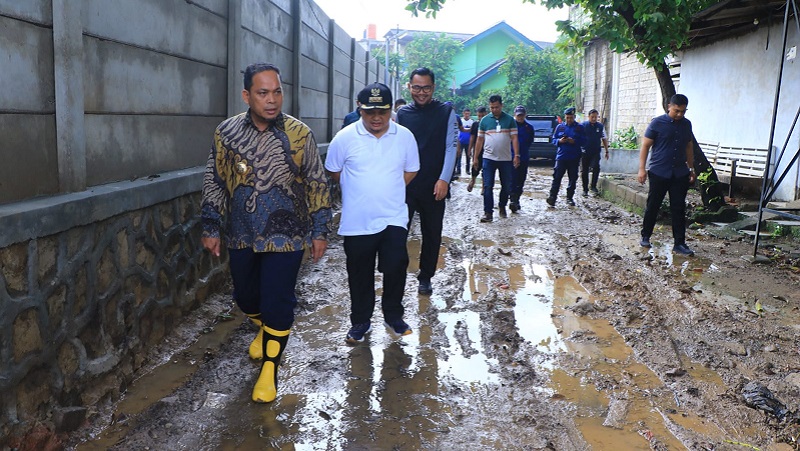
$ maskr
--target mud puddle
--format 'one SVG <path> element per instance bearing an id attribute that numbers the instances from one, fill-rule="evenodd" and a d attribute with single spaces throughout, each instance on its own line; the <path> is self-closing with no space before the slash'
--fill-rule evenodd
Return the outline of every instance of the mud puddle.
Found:
<path id="1" fill-rule="evenodd" d="M 593 449 L 611 449 L 648 450 L 659 444 L 671 449 L 682 449 L 685 445 L 675 434 L 687 429 L 708 437 L 725 438 L 725 433 L 715 425 L 681 412 L 675 394 L 646 366 L 637 361 L 631 348 L 607 321 L 578 315 L 573 308 L 580 302 L 593 302 L 591 295 L 572 277 L 553 278 L 545 266 L 532 264 L 515 266 L 508 270 L 512 289 L 516 291 L 515 315 L 522 336 L 536 346 L 540 352 L 567 355 L 567 359 L 544 365 L 549 376 L 552 399 L 568 401 L 576 408 L 576 425 L 586 441 Z M 693 378 L 718 386 L 722 392 L 724 384 L 717 374 L 685 359 L 685 364 Z"/>
<path id="2" fill-rule="evenodd" d="M 112 424 L 93 440 L 77 445 L 76 450 L 80 451 L 107 450 L 136 425 L 137 416 L 155 403 L 167 396 L 190 379 L 203 361 L 211 357 L 228 338 L 230 334 L 240 323 L 240 318 L 231 318 L 226 316 L 223 320 L 218 322 L 214 327 L 204 331 L 193 344 L 172 357 L 169 361 L 159 365 L 135 381 L 128 387 L 122 400 L 117 404 L 112 416 Z"/>

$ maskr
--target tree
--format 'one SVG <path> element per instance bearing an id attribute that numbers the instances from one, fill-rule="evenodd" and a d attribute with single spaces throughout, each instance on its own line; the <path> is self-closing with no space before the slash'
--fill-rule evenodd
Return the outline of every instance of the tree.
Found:
<path id="1" fill-rule="evenodd" d="M 531 113 L 542 114 L 559 114 L 569 105 L 573 103 L 572 88 L 574 84 L 574 77 L 566 56 L 553 48 L 539 51 L 523 44 L 508 47 L 505 56 L 506 62 L 500 69 L 501 73 L 508 77 L 504 102 L 511 106 L 518 104 L 525 105 Z M 566 86 L 563 86 L 566 79 Z"/>
<path id="2" fill-rule="evenodd" d="M 453 71 L 452 62 L 453 58 L 463 47 L 462 43 L 444 34 L 428 33 L 420 33 L 407 46 L 405 50 L 405 57 L 406 67 L 401 79 L 407 81 L 410 72 L 419 67 L 428 67 L 433 71 L 436 77 L 437 91 L 439 98 L 443 95 L 445 91 L 451 91 L 451 86 L 453 82 Z"/>

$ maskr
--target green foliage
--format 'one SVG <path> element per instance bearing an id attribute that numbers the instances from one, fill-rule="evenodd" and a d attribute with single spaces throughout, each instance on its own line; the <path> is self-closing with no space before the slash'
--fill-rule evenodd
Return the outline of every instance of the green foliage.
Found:
<path id="1" fill-rule="evenodd" d="M 414 38 L 407 46 L 405 50 L 405 59 L 406 65 L 401 74 L 400 80 L 404 82 L 408 80 L 409 73 L 418 67 L 429 67 L 436 75 L 437 97 L 441 96 L 445 91 L 450 89 L 453 79 L 453 69 L 452 64 L 453 58 L 463 47 L 462 43 L 444 34 L 428 33 L 422 33 Z M 403 91 L 404 96 L 410 97 L 407 91 Z"/>
<path id="2" fill-rule="evenodd" d="M 402 73 L 403 68 L 406 66 L 404 57 L 398 53 L 394 52 L 389 52 L 389 67 L 390 73 L 398 79 Z M 381 64 L 385 64 L 386 59 L 385 52 L 385 48 L 379 48 L 374 51 L 375 57 Z"/>
<path id="3" fill-rule="evenodd" d="M 541 0 L 541 4 L 550 9 L 559 7 L 580 6 L 587 16 L 584 20 L 566 20 L 557 22 L 558 30 L 567 36 L 576 46 L 581 47 L 594 38 L 601 38 L 607 40 L 612 50 L 619 53 L 626 52 L 634 52 L 643 64 L 658 70 L 664 67 L 666 58 L 684 46 L 688 41 L 688 33 L 692 15 L 717 2 L 717 0 Z M 532 2 L 536 0 L 526 0 Z"/>
<path id="4" fill-rule="evenodd" d="M 509 79 L 503 96 L 503 103 L 510 108 L 518 104 L 525 105 L 531 114 L 559 114 L 568 106 L 574 103 L 574 77 L 566 55 L 554 49 L 538 51 L 531 47 L 523 44 L 508 47 L 505 54 L 506 62 L 499 71 Z M 482 97 L 488 98 L 487 93 L 482 93 Z"/>
<path id="5" fill-rule="evenodd" d="M 630 149 L 634 150 L 638 148 L 637 139 L 638 141 L 638 134 L 633 126 L 632 126 L 627 129 L 620 131 L 616 131 L 613 135 L 617 138 L 610 143 L 610 147 L 618 149 Z"/>

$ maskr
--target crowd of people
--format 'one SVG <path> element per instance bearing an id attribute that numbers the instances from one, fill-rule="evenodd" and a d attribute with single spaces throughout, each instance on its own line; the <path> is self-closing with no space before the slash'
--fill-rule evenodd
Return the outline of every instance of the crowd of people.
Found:
<path id="1" fill-rule="evenodd" d="M 528 150 L 535 136 L 524 106 L 515 106 L 513 116 L 504 112 L 501 95 L 490 95 L 487 106 L 478 106 L 476 120 L 466 108 L 459 117 L 451 104 L 435 99 L 436 81 L 434 72 L 425 67 L 412 70 L 407 86 L 413 102 L 393 98 L 391 90 L 382 83 L 371 83 L 358 92 L 356 109 L 345 117 L 343 126 L 330 143 L 324 165 L 309 126 L 282 112 L 283 90 L 278 66 L 261 62 L 245 68 L 242 97 L 249 110 L 223 121 L 216 130 L 203 181 L 201 214 L 203 246 L 216 257 L 227 247 L 235 303 L 259 329 L 247 351 L 252 359 L 261 361 L 261 369 L 251 397 L 256 402 L 273 402 L 278 392 L 278 366 L 294 322 L 295 286 L 305 251 L 315 263 L 325 254 L 332 218 L 329 179 L 341 186 L 342 208 L 338 232 L 343 237 L 350 299 L 350 327 L 344 339 L 353 345 L 362 342 L 372 329 L 372 317 L 376 302 L 375 269 L 383 274 L 383 289 L 380 304 L 386 329 L 395 339 L 413 333 L 405 321 L 403 301 L 409 260 L 406 244 L 411 221 L 418 215 L 422 241 L 417 278 L 419 295 L 432 295 L 446 205 L 452 179 L 460 174 L 462 154 L 470 179 L 466 190 L 472 192 L 478 176 L 482 174 L 483 222 L 494 221 L 494 186 L 496 174 L 500 183 L 498 210 L 500 219 L 521 211 L 520 199 L 527 174 Z M 655 118 L 646 131 L 640 153 L 639 183 L 651 179 L 640 244 L 647 248 L 663 198 L 669 192 L 675 243 L 673 251 L 686 255 L 694 254 L 685 244 L 685 195 L 693 180 L 690 122 L 683 117 L 689 100 L 679 94 L 671 99 L 668 114 Z M 585 123 L 575 122 L 575 108 L 567 108 L 551 139 L 557 150 L 548 204 L 554 208 L 563 176 L 567 175 L 566 203 L 573 207 L 579 166 L 582 170 L 583 194 L 596 193 L 602 147 L 609 158 L 608 141 L 597 111 L 591 110 Z M 651 151 L 649 171 L 645 166 Z"/>

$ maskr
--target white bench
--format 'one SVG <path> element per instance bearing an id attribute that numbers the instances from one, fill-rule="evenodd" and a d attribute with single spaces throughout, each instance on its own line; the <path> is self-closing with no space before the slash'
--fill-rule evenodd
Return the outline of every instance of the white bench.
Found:
<path id="1" fill-rule="evenodd" d="M 767 158 L 767 149 L 724 146 L 719 145 L 719 143 L 697 141 L 706 157 L 717 173 L 719 180 L 724 183 L 731 183 L 732 178 L 751 178 L 762 179 Z"/>

